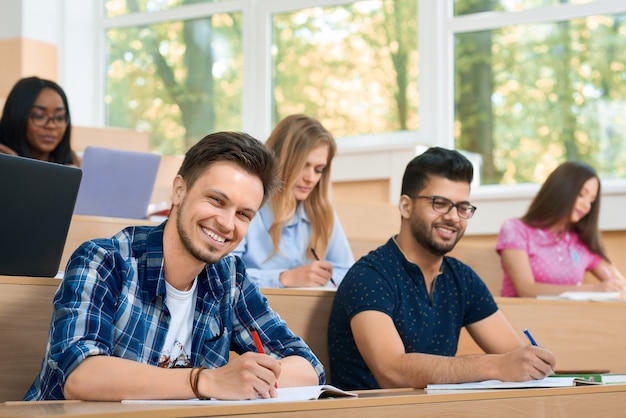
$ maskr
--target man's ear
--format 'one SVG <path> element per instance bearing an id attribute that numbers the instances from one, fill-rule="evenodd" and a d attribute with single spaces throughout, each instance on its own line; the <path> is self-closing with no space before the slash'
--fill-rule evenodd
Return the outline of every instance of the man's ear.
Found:
<path id="1" fill-rule="evenodd" d="M 172 194 L 171 198 L 172 200 L 172 204 L 175 206 L 179 205 L 182 201 L 186 192 L 186 184 L 183 178 L 179 174 L 173 179 Z"/>
<path id="2" fill-rule="evenodd" d="M 406 195 L 402 195 L 400 198 L 399 206 L 399 210 L 401 215 L 403 219 L 409 219 L 411 211 L 412 211 L 413 201 L 410 197 Z"/>

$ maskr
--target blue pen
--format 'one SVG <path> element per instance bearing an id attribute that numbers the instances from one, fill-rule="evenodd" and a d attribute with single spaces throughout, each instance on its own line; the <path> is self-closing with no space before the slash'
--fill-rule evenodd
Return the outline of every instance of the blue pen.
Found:
<path id="1" fill-rule="evenodd" d="M 538 346 L 538 345 L 531 334 L 528 329 L 524 329 L 523 331 L 525 335 L 526 335 L 530 342 L 533 346 Z"/>

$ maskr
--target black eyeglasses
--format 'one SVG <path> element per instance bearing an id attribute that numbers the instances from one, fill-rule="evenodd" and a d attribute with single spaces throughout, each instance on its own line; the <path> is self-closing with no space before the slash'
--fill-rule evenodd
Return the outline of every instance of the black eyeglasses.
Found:
<path id="1" fill-rule="evenodd" d="M 444 197 L 440 196 L 436 196 L 406 195 L 413 199 L 421 198 L 424 199 L 430 199 L 432 204 L 432 209 L 436 212 L 440 214 L 448 214 L 455 207 L 460 218 L 469 219 L 474 215 L 477 208 L 468 202 L 460 202 L 455 204 L 450 200 Z"/>
<path id="2" fill-rule="evenodd" d="M 48 116 L 44 114 L 36 113 L 30 113 L 30 118 L 34 125 L 38 127 L 43 127 L 47 126 L 50 121 L 53 121 L 56 127 L 65 127 L 68 121 L 68 117 L 66 114 L 60 115 Z"/>

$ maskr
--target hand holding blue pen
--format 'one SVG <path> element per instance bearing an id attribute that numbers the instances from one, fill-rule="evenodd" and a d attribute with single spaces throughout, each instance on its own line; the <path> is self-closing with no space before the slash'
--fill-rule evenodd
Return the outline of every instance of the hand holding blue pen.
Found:
<path id="1" fill-rule="evenodd" d="M 538 345 L 536 341 L 533 337 L 528 329 L 524 329 L 523 332 L 526 335 L 530 342 L 532 346 L 537 346 L 538 348 Z M 552 368 L 547 376 L 552 375 L 554 374 L 554 370 Z"/>
<path id="2" fill-rule="evenodd" d="M 536 342 L 528 329 L 524 329 L 523 331 L 525 335 L 526 335 L 530 342 L 533 346 L 538 346 L 538 344 Z"/>

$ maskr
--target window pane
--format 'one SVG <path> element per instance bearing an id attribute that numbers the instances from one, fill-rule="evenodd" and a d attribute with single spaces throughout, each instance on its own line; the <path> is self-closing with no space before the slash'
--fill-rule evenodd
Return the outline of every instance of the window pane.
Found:
<path id="1" fill-rule="evenodd" d="M 462 34 L 455 36 L 455 135 L 457 148 L 474 152 L 482 156 L 482 179 L 483 184 L 533 182 L 540 182 L 561 162 L 567 160 L 583 160 L 595 167 L 603 178 L 626 178 L 626 61 L 626 15 L 613 16 L 595 16 L 557 23 L 512 26 L 497 30 Z"/>
<path id="2" fill-rule="evenodd" d="M 520 11 L 539 7 L 563 4 L 578 4 L 591 3 L 598 0 L 454 0 L 454 13 L 456 16 L 476 13 L 496 11 L 503 11 L 507 12 Z"/>
<path id="3" fill-rule="evenodd" d="M 151 149 L 163 154 L 180 154 L 208 133 L 217 130 L 241 130 L 242 75 L 241 14 L 219 14 L 210 18 L 120 29 L 112 29 L 107 32 L 107 52 L 108 56 L 106 96 L 107 125 L 137 129 L 151 132 Z"/>
<path id="4" fill-rule="evenodd" d="M 417 13 L 415 0 L 388 0 L 384 1 L 359 1 L 345 6 L 309 8 L 273 16 L 272 72 L 274 91 L 273 118 L 275 122 L 292 113 L 303 113 L 317 117 L 336 137 L 417 129 L 418 124 L 417 107 Z"/>
<path id="5" fill-rule="evenodd" d="M 104 0 L 105 10 L 105 17 L 113 17 L 138 12 L 153 12 L 173 9 L 185 5 L 199 3 L 214 3 L 233 0 Z"/>

